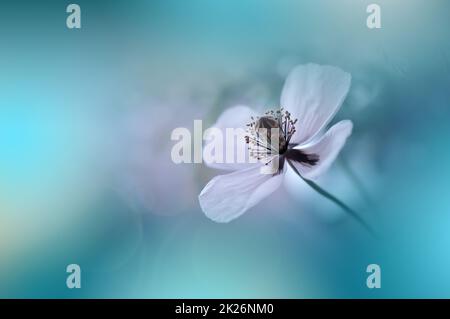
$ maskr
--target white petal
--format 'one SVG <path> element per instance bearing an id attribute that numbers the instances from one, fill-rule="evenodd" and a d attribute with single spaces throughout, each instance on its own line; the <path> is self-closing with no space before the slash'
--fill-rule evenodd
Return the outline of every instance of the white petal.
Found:
<path id="1" fill-rule="evenodd" d="M 247 145 L 244 138 L 245 134 L 240 134 L 243 136 L 236 136 L 234 139 L 234 143 L 226 143 L 226 129 L 228 128 L 245 130 L 247 124 L 251 122 L 251 117 L 255 117 L 258 116 L 257 112 L 246 106 L 239 105 L 226 110 L 220 116 L 217 121 L 212 127 L 221 130 L 223 137 L 223 163 L 210 162 L 206 153 L 207 149 L 205 148 L 208 142 L 203 146 L 203 159 L 206 165 L 213 168 L 228 170 L 236 170 L 243 169 L 255 166 L 257 164 L 250 162 L 247 149 Z M 233 154 L 234 162 L 229 163 L 225 163 L 227 154 Z M 238 158 L 246 158 L 245 162 L 241 163 L 236 162 Z"/>
<path id="2" fill-rule="evenodd" d="M 242 105 L 238 105 L 233 107 L 226 110 L 220 115 L 215 124 L 214 127 L 223 128 L 245 128 L 247 124 L 251 122 L 251 117 L 258 116 L 257 112 L 247 106 Z"/>
<path id="3" fill-rule="evenodd" d="M 238 171 L 225 175 L 219 175 L 212 179 L 204 188 L 199 196 L 200 206 L 207 217 L 217 222 L 228 222 L 238 217 L 277 189 L 280 185 L 284 176 L 284 172 L 275 176 L 268 174 L 262 174 L 260 170 L 261 166 L 258 166 L 247 169 Z"/>
<path id="4" fill-rule="evenodd" d="M 322 137 L 312 144 L 308 146 L 300 146 L 295 149 L 300 149 L 307 154 L 316 154 L 319 156 L 319 160 L 317 164 L 313 166 L 307 166 L 301 163 L 295 161 L 291 161 L 299 171 L 305 178 L 314 179 L 325 173 L 334 161 L 342 148 L 344 146 L 347 139 L 351 134 L 353 126 L 352 122 L 348 120 L 343 120 L 331 127 Z"/>
<path id="5" fill-rule="evenodd" d="M 299 65 L 293 69 L 286 80 L 281 97 L 281 106 L 292 114 L 292 118 L 298 119 L 295 135 L 291 139 L 292 143 L 304 144 L 309 141 L 323 128 L 330 122 L 341 106 L 349 90 L 350 86 L 351 78 L 350 74 L 336 67 L 328 66 L 322 66 L 315 64 Z"/>

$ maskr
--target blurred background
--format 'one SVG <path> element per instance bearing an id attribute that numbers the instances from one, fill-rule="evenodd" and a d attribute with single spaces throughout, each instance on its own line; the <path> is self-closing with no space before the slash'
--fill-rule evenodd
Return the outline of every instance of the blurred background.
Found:
<path id="1" fill-rule="evenodd" d="M 66 28 L 68 1 L 40 1 L 1 1 L 0 12 L 0 297 L 59 298 L 408 298 L 450 297 L 450 124 L 450 2 L 443 0 L 335 0 L 121 1 L 80 0 L 82 29 Z M 350 118 L 356 127 L 336 163 L 318 183 L 359 212 L 380 234 L 375 240 L 339 208 L 313 191 L 292 175 L 276 193 L 230 224 L 216 224 L 205 217 L 196 198 L 211 177 L 224 173 L 199 164 L 174 164 L 170 157 L 172 129 L 182 126 L 193 129 L 193 119 L 202 119 L 205 127 L 213 124 L 222 111 L 239 103 L 262 109 L 277 106 L 284 79 L 294 65 L 310 62 L 338 66 L 352 74 L 352 88 L 334 122 Z M 82 270 L 82 289 L 66 288 L 66 265 L 78 263 Z M 381 265 L 382 289 L 366 288 L 366 266 L 372 263 Z M 380 4 L 382 29 L 366 28 L 367 6 L 371 3 Z"/>

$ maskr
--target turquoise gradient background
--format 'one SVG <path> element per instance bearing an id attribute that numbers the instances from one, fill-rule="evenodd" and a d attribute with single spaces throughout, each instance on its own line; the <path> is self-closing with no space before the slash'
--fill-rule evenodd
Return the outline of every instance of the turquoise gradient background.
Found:
<path id="1" fill-rule="evenodd" d="M 82 29 L 69 31 L 65 25 L 67 1 L 1 1 L 0 12 L 0 297 L 59 298 L 382 298 L 450 298 L 450 167 L 450 20 L 450 4 L 444 0 L 372 0 L 290 0 L 96 1 L 76 1 L 82 9 Z M 174 165 L 170 158 L 170 132 L 181 125 L 192 129 L 194 119 L 203 119 L 205 128 L 225 109 L 239 103 L 267 109 L 277 105 L 285 76 L 294 65 L 311 62 L 338 66 L 352 74 L 352 88 L 336 120 L 350 118 L 356 127 L 336 164 L 318 183 L 360 212 L 380 234 L 375 240 L 347 215 L 290 175 L 280 190 L 231 224 L 216 224 L 204 217 L 196 198 L 205 184 L 219 173 L 200 164 Z M 377 2 L 382 8 L 382 30 L 369 30 L 366 26 L 366 6 Z M 371 290 L 366 287 L 366 265 L 377 262 L 382 268 L 382 289 Z M 82 288 L 71 290 L 66 287 L 66 265 L 77 262 L 82 268 Z"/>

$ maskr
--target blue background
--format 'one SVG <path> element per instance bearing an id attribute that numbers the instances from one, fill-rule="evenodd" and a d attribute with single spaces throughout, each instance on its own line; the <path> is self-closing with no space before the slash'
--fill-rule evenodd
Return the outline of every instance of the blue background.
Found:
<path id="1" fill-rule="evenodd" d="M 65 298 L 109 297 L 134 298 L 202 297 L 309 298 L 450 297 L 450 167 L 450 42 L 449 1 L 278 0 L 178 1 L 95 1 L 77 1 L 82 10 L 82 29 L 72 31 L 66 27 L 66 1 L 2 1 L 0 5 L 0 297 Z M 217 224 L 207 219 L 199 208 L 197 197 L 206 182 L 219 173 L 200 164 L 174 165 L 170 158 L 170 132 L 178 126 L 193 127 L 193 119 L 201 119 L 210 126 L 224 109 L 239 103 L 266 108 L 277 106 L 284 79 L 294 65 L 311 62 L 338 66 L 352 74 L 352 88 L 336 120 L 347 118 L 354 122 L 354 132 L 333 167 L 318 183 L 353 207 L 377 229 L 380 238 L 374 240 L 346 214 L 292 177 L 273 195 L 231 224 Z M 373 30 L 366 28 L 366 5 L 375 2 L 381 6 L 382 28 Z M 66 288 L 66 265 L 78 263 L 82 270 L 82 289 Z M 382 289 L 366 288 L 366 265 L 378 263 L 382 270 Z"/>

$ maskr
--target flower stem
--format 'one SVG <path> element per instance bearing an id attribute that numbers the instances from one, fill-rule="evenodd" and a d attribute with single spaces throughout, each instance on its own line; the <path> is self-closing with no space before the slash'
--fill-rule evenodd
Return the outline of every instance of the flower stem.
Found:
<path id="1" fill-rule="evenodd" d="M 287 160 L 292 169 L 294 170 L 297 175 L 311 187 L 320 194 L 335 203 L 345 211 L 364 227 L 370 234 L 376 237 L 374 230 L 370 227 L 362 217 L 352 209 L 340 200 L 322 188 L 314 182 L 302 176 L 295 166 L 294 166 L 290 160 Z"/>
<path id="2" fill-rule="evenodd" d="M 374 202 L 371 197 L 369 193 L 363 183 L 353 170 L 345 159 L 343 159 L 342 154 L 338 160 L 342 167 L 345 172 L 349 177 L 355 185 L 359 192 L 366 202 L 370 205 L 374 205 Z"/>

